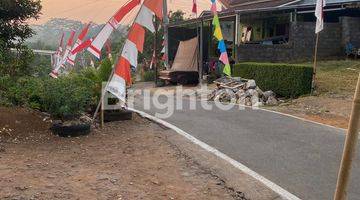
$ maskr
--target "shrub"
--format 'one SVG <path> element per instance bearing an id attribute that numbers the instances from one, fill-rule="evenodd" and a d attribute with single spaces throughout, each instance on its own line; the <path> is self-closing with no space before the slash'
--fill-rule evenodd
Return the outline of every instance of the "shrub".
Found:
<path id="1" fill-rule="evenodd" d="M 14 80 L 9 76 L 0 76 L 0 105 L 7 106 L 13 105 L 12 104 L 9 99 L 9 88 L 13 87 L 15 84 Z"/>
<path id="2" fill-rule="evenodd" d="M 0 77 L 0 82 L 1 86 L 0 89 L 1 105 L 7 105 L 26 106 L 35 109 L 41 109 L 41 99 L 43 95 L 43 80 L 38 78 L 30 77 L 23 77 L 16 79 L 12 78 L 8 76 Z"/>
<path id="3" fill-rule="evenodd" d="M 151 71 L 153 70 L 149 71 L 145 71 L 142 78 L 142 81 L 148 82 L 149 81 L 155 81 L 155 71 Z"/>
<path id="4" fill-rule="evenodd" d="M 107 59 L 102 60 L 101 65 L 100 65 L 98 73 L 99 73 L 99 77 L 101 81 L 108 81 L 110 75 L 112 71 L 112 63 L 109 58 L 105 58 Z"/>
<path id="5" fill-rule="evenodd" d="M 93 93 L 92 88 L 94 82 L 87 78 L 83 76 L 75 75 L 69 75 L 69 76 L 58 78 L 60 79 L 49 79 L 46 84 L 45 87 L 43 99 L 43 106 L 45 110 L 51 114 L 54 118 L 63 119 L 67 119 L 76 117 L 87 110 L 91 106 Z"/>
<path id="6" fill-rule="evenodd" d="M 233 75 L 248 79 L 254 79 L 259 87 L 264 90 L 272 90 L 278 95 L 285 97 L 295 97 L 306 94 L 309 94 L 311 91 L 312 73 L 313 73 L 311 66 L 305 65 L 288 64 L 280 63 L 250 63 L 241 63 L 234 66 L 234 70 Z"/>

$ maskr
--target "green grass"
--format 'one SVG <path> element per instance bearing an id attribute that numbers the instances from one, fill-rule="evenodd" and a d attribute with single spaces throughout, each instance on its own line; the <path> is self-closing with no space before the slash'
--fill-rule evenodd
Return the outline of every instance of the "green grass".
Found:
<path id="1" fill-rule="evenodd" d="M 331 95 L 349 97 L 353 95 L 355 90 L 356 85 L 360 70 L 360 60 L 337 60 L 335 61 L 322 61 L 318 62 L 317 73 L 317 93 L 320 95 Z M 311 64 L 310 62 L 305 64 Z"/>

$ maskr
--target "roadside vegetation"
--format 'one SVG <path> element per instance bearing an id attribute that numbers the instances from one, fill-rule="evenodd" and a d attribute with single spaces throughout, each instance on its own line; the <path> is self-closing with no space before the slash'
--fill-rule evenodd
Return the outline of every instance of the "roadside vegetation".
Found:
<path id="1" fill-rule="evenodd" d="M 322 61 L 318 63 L 317 80 L 317 94 L 329 96 L 334 97 L 351 98 L 353 95 L 355 90 L 356 84 L 360 70 L 360 60 L 335 60 L 333 61 Z"/>
<path id="2" fill-rule="evenodd" d="M 24 76 L 18 77 L 0 76 L 0 105 L 7 106 L 19 106 L 28 107 L 49 113 L 55 118 L 60 119 L 77 117 L 83 113 L 91 110 L 96 104 L 100 95 L 101 83 L 109 77 L 111 70 L 112 63 L 107 59 L 105 59 L 97 70 L 93 68 L 87 68 L 75 73 L 71 73 L 67 76 L 63 76 L 57 79 L 53 79 L 47 76 L 42 77 Z"/>
<path id="3" fill-rule="evenodd" d="M 278 106 L 267 108 L 274 110 L 304 118 L 326 124 L 346 129 L 348 126 L 349 118 L 352 104 L 352 100 L 360 70 L 360 60 L 331 60 L 327 61 L 322 61 L 318 62 L 316 83 L 318 84 L 315 93 L 312 95 L 308 94 L 295 99 L 289 99 Z M 311 65 L 311 62 L 301 64 Z"/>

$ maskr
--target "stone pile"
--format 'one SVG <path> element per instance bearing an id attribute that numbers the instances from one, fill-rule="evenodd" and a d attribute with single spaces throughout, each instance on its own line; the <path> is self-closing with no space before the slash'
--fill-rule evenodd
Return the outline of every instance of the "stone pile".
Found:
<path id="1" fill-rule="evenodd" d="M 255 80 L 242 80 L 239 78 L 234 78 L 224 77 L 214 81 L 218 87 L 208 96 L 208 101 L 217 101 L 221 102 L 238 104 L 242 105 L 251 106 L 274 105 L 278 105 L 278 100 L 275 93 L 271 91 L 267 91 L 263 92 L 256 84 Z"/>

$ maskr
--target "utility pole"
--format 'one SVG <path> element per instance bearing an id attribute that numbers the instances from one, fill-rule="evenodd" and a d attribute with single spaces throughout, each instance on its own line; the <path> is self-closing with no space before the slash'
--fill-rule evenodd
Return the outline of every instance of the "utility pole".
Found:
<path id="1" fill-rule="evenodd" d="M 167 70 L 170 69 L 169 62 L 169 51 L 168 47 L 169 47 L 168 26 L 169 22 L 168 13 L 167 4 L 167 0 L 163 0 L 163 22 L 164 34 L 165 56 L 166 54 L 165 62 L 165 66 Z"/>
<path id="2" fill-rule="evenodd" d="M 353 102 L 352 112 L 349 125 L 344 148 L 340 167 L 338 177 L 336 189 L 334 197 L 334 200 L 346 200 L 347 198 L 346 194 L 351 172 L 351 168 L 352 162 L 355 157 L 356 148 L 358 140 L 360 121 L 360 72 Z"/>

